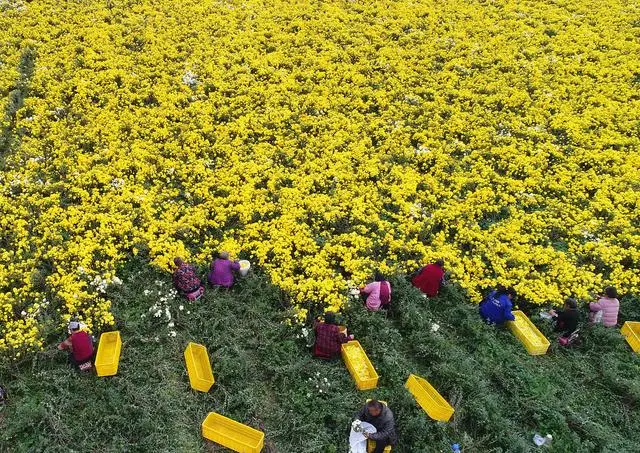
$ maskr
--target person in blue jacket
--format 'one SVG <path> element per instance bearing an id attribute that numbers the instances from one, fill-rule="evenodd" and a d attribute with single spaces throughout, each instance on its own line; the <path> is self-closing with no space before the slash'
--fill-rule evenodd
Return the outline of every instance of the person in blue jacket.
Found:
<path id="1" fill-rule="evenodd" d="M 487 323 L 496 324 L 502 324 L 506 321 L 514 321 L 515 317 L 512 313 L 513 304 L 512 303 L 516 296 L 515 290 L 511 288 L 506 289 L 500 288 L 489 293 L 481 303 L 479 307 L 480 315 Z"/>

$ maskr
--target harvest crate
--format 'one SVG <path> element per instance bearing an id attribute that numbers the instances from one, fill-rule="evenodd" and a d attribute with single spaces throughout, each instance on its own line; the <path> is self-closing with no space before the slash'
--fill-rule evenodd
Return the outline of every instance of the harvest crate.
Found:
<path id="1" fill-rule="evenodd" d="M 264 442 L 264 433 L 214 412 L 210 412 L 202 424 L 202 433 L 203 437 L 239 453 L 257 453 L 261 452 Z"/>
<path id="2" fill-rule="evenodd" d="M 523 343 L 529 354 L 534 355 L 541 355 L 546 353 L 549 347 L 550 343 L 546 338 L 529 319 L 522 311 L 514 311 L 515 321 L 508 321 L 507 323 L 509 328 L 518 339 Z"/>
<path id="3" fill-rule="evenodd" d="M 640 322 L 626 321 L 621 329 L 622 334 L 631 347 L 633 351 L 637 353 L 640 352 Z"/>
<path id="4" fill-rule="evenodd" d="M 415 398 L 418 403 L 429 416 L 435 420 L 445 422 L 449 421 L 455 410 L 439 393 L 427 380 L 416 375 L 410 374 L 405 386 L 408 390 Z"/>
<path id="5" fill-rule="evenodd" d="M 103 332 L 100 337 L 95 362 L 96 372 L 98 376 L 109 376 L 117 374 L 122 343 L 119 331 Z"/>
<path id="6" fill-rule="evenodd" d="M 354 340 L 341 345 L 341 354 L 343 359 L 359 390 L 366 390 L 376 388 L 379 376 L 367 356 L 365 352 L 358 341 Z"/>
<path id="7" fill-rule="evenodd" d="M 373 453 L 375 449 L 376 443 L 376 442 L 372 440 L 368 440 L 367 443 L 367 452 L 369 453 Z M 386 446 L 384 450 L 384 453 L 388 453 L 391 452 L 391 446 Z"/>
<path id="8" fill-rule="evenodd" d="M 215 382 L 211 366 L 206 347 L 200 344 L 190 342 L 187 346 L 184 352 L 185 359 L 191 387 L 196 390 L 204 392 L 208 392 L 211 387 Z"/>

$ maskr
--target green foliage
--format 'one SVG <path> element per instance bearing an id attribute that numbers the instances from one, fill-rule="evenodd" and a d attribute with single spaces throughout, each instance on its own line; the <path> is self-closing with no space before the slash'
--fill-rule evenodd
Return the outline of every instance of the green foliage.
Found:
<path id="1" fill-rule="evenodd" d="M 396 417 L 400 443 L 393 451 L 404 453 L 448 451 L 453 442 L 461 443 L 465 452 L 525 452 L 533 449 L 532 437 L 535 432 L 554 434 L 553 452 L 633 451 L 639 442 L 640 362 L 615 329 L 585 328 L 581 345 L 568 349 L 556 346 L 556 334 L 533 313 L 530 317 L 553 342 L 549 355 L 532 358 L 507 329 L 488 326 L 480 321 L 476 306 L 467 303 L 457 287 L 447 286 L 440 297 L 427 300 L 400 277 L 393 281 L 393 308 L 387 312 L 369 313 L 357 301 L 345 308 L 343 320 L 363 345 L 381 377 L 378 389 L 359 393 L 342 362 L 313 360 L 299 326 L 290 327 L 283 322 L 289 310 L 278 289 L 257 273 L 241 281 L 230 291 L 208 290 L 203 299 L 193 304 L 180 299 L 167 300 L 177 335 L 171 338 L 166 321 L 148 310 L 159 298 L 154 291 L 145 296 L 144 290 L 169 286 L 167 276 L 154 273 L 140 261 L 125 269 L 125 283 L 112 297 L 124 344 L 118 376 L 106 378 L 77 374 L 67 366 L 65 354 L 54 350 L 63 333 L 50 337 L 51 349 L 17 363 L 5 363 L 0 366 L 0 380 L 10 391 L 10 402 L 0 413 L 0 451 L 30 452 L 217 451 L 200 437 L 200 424 L 210 410 L 266 431 L 266 452 L 301 453 L 347 451 L 347 433 L 351 418 L 368 397 L 387 400 Z M 432 421 L 403 386 L 410 372 L 427 378 L 457 410 L 449 424 Z M 182 352 L 189 340 L 207 345 L 217 382 L 207 395 L 190 390 Z M 638 316 L 638 301 L 623 300 L 623 316 Z"/>

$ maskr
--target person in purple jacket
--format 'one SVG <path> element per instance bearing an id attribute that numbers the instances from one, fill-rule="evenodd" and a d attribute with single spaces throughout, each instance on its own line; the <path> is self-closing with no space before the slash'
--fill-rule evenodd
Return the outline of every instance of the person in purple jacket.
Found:
<path id="1" fill-rule="evenodd" d="M 506 289 L 500 288 L 489 293 L 481 303 L 479 309 L 481 317 L 489 324 L 502 324 L 506 321 L 514 321 L 515 317 L 512 313 L 512 301 L 516 298 L 516 293 L 514 289 L 510 288 Z"/>
<path id="2" fill-rule="evenodd" d="M 237 271 L 240 269 L 240 265 L 238 261 L 230 261 L 228 252 L 221 252 L 218 258 L 213 261 L 208 276 L 208 280 L 211 285 L 229 288 L 233 285 L 234 281 L 233 271 Z"/>

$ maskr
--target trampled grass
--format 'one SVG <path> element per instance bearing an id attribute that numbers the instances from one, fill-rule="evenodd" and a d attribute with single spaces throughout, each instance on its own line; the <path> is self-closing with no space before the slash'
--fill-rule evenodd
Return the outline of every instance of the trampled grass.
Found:
<path id="1" fill-rule="evenodd" d="M 344 320 L 366 351 L 381 376 L 378 389 L 359 393 L 342 362 L 314 361 L 304 339 L 296 337 L 301 328 L 284 325 L 289 308 L 280 291 L 260 275 L 251 275 L 230 292 L 208 291 L 203 300 L 192 304 L 175 298 L 168 301 L 177 336 L 170 337 L 166 319 L 154 316 L 148 309 L 159 298 L 154 294 L 144 296 L 145 289 L 169 286 L 167 275 L 156 273 L 140 261 L 128 267 L 124 283 L 113 296 L 117 327 L 124 337 L 119 375 L 109 378 L 79 375 L 67 367 L 65 355 L 52 349 L 60 337 L 53 333 L 47 339 L 52 347 L 30 359 L 0 366 L 0 381 L 10 389 L 10 404 L 2 409 L 1 450 L 9 452 L 126 452 L 190 452 L 219 450 L 200 439 L 200 424 L 208 412 L 213 410 L 266 432 L 266 453 L 345 452 L 349 420 L 365 399 L 373 396 L 387 400 L 396 414 L 400 441 L 397 453 L 447 452 L 452 442 L 462 443 L 465 452 L 525 452 L 533 449 L 532 437 L 535 432 L 554 434 L 554 452 L 632 451 L 639 442 L 640 361 L 615 330 L 587 329 L 582 346 L 561 350 L 540 320 L 532 318 L 553 341 L 550 355 L 531 357 L 507 329 L 498 329 L 482 324 L 475 306 L 464 301 L 456 287 L 447 287 L 442 296 L 427 302 L 401 279 L 394 280 L 393 308 L 389 314 L 367 312 L 357 304 L 347 307 Z M 410 372 L 427 378 L 457 410 L 449 424 L 436 423 L 428 418 L 402 386 Z M 207 395 L 190 390 L 182 353 L 189 340 L 207 345 L 217 383 Z M 638 318 L 637 304 L 625 301 L 622 317 Z"/>

